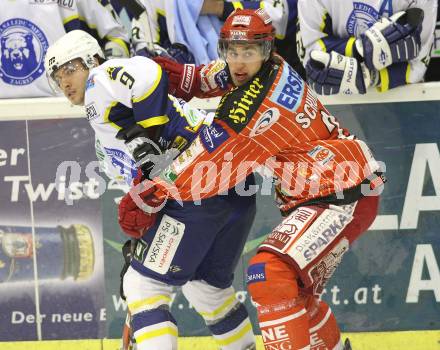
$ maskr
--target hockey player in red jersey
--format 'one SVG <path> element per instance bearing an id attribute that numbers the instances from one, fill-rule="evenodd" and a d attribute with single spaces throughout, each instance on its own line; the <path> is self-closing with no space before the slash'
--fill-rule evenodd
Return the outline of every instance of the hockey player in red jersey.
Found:
<path id="1" fill-rule="evenodd" d="M 247 273 L 248 290 L 257 306 L 259 323 L 266 349 L 343 349 L 340 332 L 334 316 L 328 305 L 319 299 L 322 290 L 354 240 L 367 230 L 377 215 L 378 199 L 384 180 L 380 167 L 366 144 L 343 129 L 294 70 L 273 52 L 274 31 L 267 14 L 260 10 L 236 10 L 226 21 L 221 31 L 219 43 L 219 53 L 223 60 L 202 67 L 182 66 L 165 59 L 157 59 L 168 73 L 174 94 L 189 98 L 193 96 L 204 97 L 223 95 L 210 128 L 192 143 L 187 157 L 174 163 L 163 176 L 155 181 L 173 183 L 182 198 L 209 197 L 235 185 L 259 165 L 266 165 L 277 179 L 276 192 L 278 205 L 285 218 L 268 236 L 251 260 Z M 199 165 L 207 163 L 218 172 L 214 177 L 212 171 L 200 172 Z"/>

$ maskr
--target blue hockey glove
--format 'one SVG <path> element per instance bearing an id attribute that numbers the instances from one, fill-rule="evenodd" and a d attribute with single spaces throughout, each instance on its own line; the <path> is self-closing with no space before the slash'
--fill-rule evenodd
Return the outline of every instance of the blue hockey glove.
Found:
<path id="1" fill-rule="evenodd" d="M 166 50 L 169 56 L 170 56 L 174 59 L 179 63 L 184 64 L 193 64 L 195 63 L 195 59 L 193 55 L 188 49 L 185 45 L 178 43 L 172 43 Z"/>
<path id="2" fill-rule="evenodd" d="M 370 71 L 364 67 L 354 58 L 344 56 L 333 51 L 329 54 L 318 50 L 311 51 L 311 56 L 306 66 L 307 80 L 310 87 L 316 92 L 321 95 L 325 95 L 344 94 L 348 95 L 353 94 L 365 94 L 368 87 L 377 84 L 378 75 L 376 71 L 373 77 Z"/>
<path id="3" fill-rule="evenodd" d="M 379 21 L 375 23 L 356 40 L 355 45 L 358 53 L 363 59 L 368 69 L 380 71 L 394 63 L 402 62 L 406 62 L 418 56 L 421 46 L 421 39 L 420 35 L 422 30 L 423 10 L 416 8 L 411 8 L 407 10 L 398 12 L 389 18 L 382 17 Z"/>

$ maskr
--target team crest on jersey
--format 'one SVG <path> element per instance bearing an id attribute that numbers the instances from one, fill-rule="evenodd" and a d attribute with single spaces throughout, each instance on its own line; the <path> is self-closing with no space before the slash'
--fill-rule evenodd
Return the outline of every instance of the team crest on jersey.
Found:
<path id="1" fill-rule="evenodd" d="M 0 24 L 0 78 L 7 84 L 20 86 L 29 84 L 42 75 L 44 71 L 44 55 L 48 48 L 48 41 L 42 30 L 32 22 L 21 18 L 12 18 Z"/>
<path id="2" fill-rule="evenodd" d="M 107 155 L 111 160 L 113 167 L 117 169 L 122 176 L 127 179 L 135 178 L 137 174 L 137 170 L 135 161 L 127 154 L 121 150 L 117 149 L 103 147 Z"/>
<path id="3" fill-rule="evenodd" d="M 219 124 L 215 123 L 209 126 L 204 128 L 201 133 L 201 140 L 203 144 L 209 153 L 211 153 L 227 140 L 230 137 L 226 130 L 222 128 Z"/>
<path id="4" fill-rule="evenodd" d="M 323 166 L 324 165 L 331 161 L 335 156 L 335 154 L 327 148 L 320 145 L 318 145 L 311 150 L 306 154 Z"/>
<path id="5" fill-rule="evenodd" d="M 94 75 L 93 75 L 89 78 L 88 79 L 86 83 L 86 87 L 85 89 L 86 91 L 94 87 L 95 86 Z"/>
<path id="6" fill-rule="evenodd" d="M 279 119 L 280 113 L 278 108 L 270 108 L 263 113 L 257 121 L 250 133 L 250 137 L 254 137 L 263 133 L 269 129 Z"/>
<path id="7" fill-rule="evenodd" d="M 361 2 L 353 2 L 353 9 L 348 18 L 346 26 L 346 29 L 349 35 L 358 36 L 363 33 L 375 23 L 380 17 L 379 12 L 375 10 L 372 6 Z"/>

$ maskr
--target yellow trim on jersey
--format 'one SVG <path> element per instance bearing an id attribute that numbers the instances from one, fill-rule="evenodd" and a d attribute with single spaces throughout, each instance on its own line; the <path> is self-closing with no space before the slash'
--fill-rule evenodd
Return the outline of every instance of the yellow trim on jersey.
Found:
<path id="1" fill-rule="evenodd" d="M 324 41 L 322 39 L 318 39 L 318 41 L 317 42 L 320 47 L 322 51 L 327 52 L 327 51 Z"/>
<path id="2" fill-rule="evenodd" d="M 266 7 L 265 6 L 265 5 L 264 1 L 260 1 L 259 7 L 262 8 Z"/>
<path id="3" fill-rule="evenodd" d="M 236 334 L 227 338 L 223 339 L 216 339 L 216 343 L 220 346 L 225 346 L 230 344 L 238 340 L 244 336 L 250 331 L 252 331 L 252 326 L 250 322 L 248 322 L 248 324 Z"/>
<path id="4" fill-rule="evenodd" d="M 144 128 L 148 128 L 154 126 L 166 124 L 169 120 L 168 116 L 164 115 L 165 116 L 160 116 L 152 117 L 142 121 L 139 121 L 136 123 Z"/>
<path id="5" fill-rule="evenodd" d="M 165 17 L 166 19 L 166 14 L 165 10 L 157 8 L 156 9 L 156 23 L 160 22 L 159 21 L 159 15 Z M 154 40 L 158 43 L 160 43 L 160 27 L 161 26 L 157 25 L 156 32 L 156 40 Z"/>
<path id="6" fill-rule="evenodd" d="M 66 17 L 63 21 L 63 25 L 66 24 L 71 21 L 77 19 L 86 23 L 89 28 L 92 29 L 97 30 L 97 26 L 90 23 L 89 23 L 85 17 L 81 16 L 78 14 L 68 17 Z"/>
<path id="7" fill-rule="evenodd" d="M 92 24 L 88 22 L 86 18 L 78 15 L 78 14 L 68 17 L 64 18 L 63 22 L 63 26 L 64 25 L 76 19 L 85 22 L 90 29 L 97 30 L 97 26 Z M 128 58 L 129 55 L 130 56 L 128 45 L 125 41 L 119 38 L 108 36 L 106 36 L 102 39 L 106 39 L 113 42 L 122 47 L 125 52 Z M 98 34 L 99 36 L 99 31 Z"/>
<path id="8" fill-rule="evenodd" d="M 389 76 L 387 68 L 385 68 L 379 71 L 380 77 L 380 86 L 377 88 L 379 92 L 384 92 L 389 90 Z"/>
<path id="9" fill-rule="evenodd" d="M 352 57 L 353 57 L 353 47 L 355 43 L 356 38 L 351 36 L 347 42 L 345 49 L 345 56 Z"/>
<path id="10" fill-rule="evenodd" d="M 168 327 L 164 327 L 166 328 L 159 329 L 152 331 L 144 333 L 143 334 L 139 336 L 135 336 L 136 342 L 139 343 L 152 338 L 157 337 L 168 334 L 170 334 L 176 337 L 178 336 L 178 333 L 176 328 Z"/>
<path id="11" fill-rule="evenodd" d="M 128 58 L 130 55 L 127 43 L 123 40 L 119 38 L 108 36 L 105 37 L 105 38 L 113 42 L 122 47 L 126 54 Z"/>
<path id="12" fill-rule="evenodd" d="M 233 1 L 232 4 L 235 10 L 236 9 L 244 9 L 242 3 L 239 1 Z"/>
<path id="13" fill-rule="evenodd" d="M 159 295 L 157 296 L 156 296 L 144 299 L 130 303 L 127 305 L 131 313 L 134 314 L 136 313 L 136 310 L 149 305 L 154 305 L 161 301 L 165 302 L 167 304 L 171 302 L 171 298 L 165 295 Z"/>
<path id="14" fill-rule="evenodd" d="M 104 115 L 103 120 L 104 118 L 104 123 L 107 123 L 113 127 L 118 130 L 122 129 L 123 128 L 114 123 L 109 120 L 109 116 L 112 108 L 116 106 L 118 103 L 118 101 L 113 101 L 115 102 L 111 102 L 111 104 L 107 108 Z"/>
<path id="15" fill-rule="evenodd" d="M 162 69 L 158 64 L 158 75 L 156 79 L 150 89 L 148 89 L 146 93 L 140 97 L 136 98 L 132 98 L 132 102 L 135 103 L 139 102 L 145 99 L 154 92 L 158 85 L 162 77 Z"/>
<path id="16" fill-rule="evenodd" d="M 329 35 L 326 33 L 324 33 L 325 23 L 326 18 L 329 12 L 325 11 L 322 17 L 322 21 L 320 25 L 320 31 L 324 34 L 323 38 L 324 37 Z M 326 46 L 321 37 L 317 42 L 320 47 L 322 51 L 327 52 Z"/>
<path id="17" fill-rule="evenodd" d="M 410 79 L 411 67 L 410 63 L 408 63 L 407 66 L 405 77 L 405 81 L 408 85 L 410 83 Z"/>
<path id="18" fill-rule="evenodd" d="M 211 312 L 199 312 L 199 314 L 205 318 L 213 318 L 222 312 L 228 307 L 234 303 L 235 300 L 236 302 L 235 294 L 233 294 L 218 308 Z"/>

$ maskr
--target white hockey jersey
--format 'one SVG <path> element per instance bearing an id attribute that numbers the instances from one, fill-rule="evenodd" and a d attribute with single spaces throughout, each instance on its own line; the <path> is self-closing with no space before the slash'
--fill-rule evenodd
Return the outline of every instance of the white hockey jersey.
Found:
<path id="1" fill-rule="evenodd" d="M 174 14 L 173 5 L 174 1 L 170 0 L 140 0 L 140 2 L 145 8 L 145 15 L 139 20 L 133 17 L 132 24 L 132 44 L 135 52 L 147 47 L 147 43 L 156 43 L 163 47 L 167 47 L 172 43 L 176 42 L 174 23 Z"/>
<path id="2" fill-rule="evenodd" d="M 13 0 L 11 1 L 2 1 L 2 7 L 0 13 L 0 98 L 19 98 L 52 96 L 53 92 L 48 83 L 44 68 L 44 57 L 48 47 L 67 32 L 76 29 L 86 30 L 96 38 L 104 49 L 117 49 L 128 57 L 128 36 L 119 20 L 102 4 L 107 1 L 90 0 Z"/>
<path id="3" fill-rule="evenodd" d="M 421 36 L 422 46 L 419 56 L 407 64 L 399 64 L 392 68 L 389 67 L 380 72 L 381 80 L 380 91 L 385 91 L 389 88 L 405 84 L 418 82 L 422 80 L 428 64 L 437 14 L 437 0 L 365 0 L 361 1 L 351 0 L 298 0 L 298 12 L 300 27 L 300 33 L 297 39 L 302 49 L 302 55 L 304 66 L 308 60 L 312 50 L 335 51 L 347 56 L 352 56 L 354 40 L 381 17 L 389 17 L 395 13 L 410 8 L 421 8 L 424 12 Z"/>
<path id="4" fill-rule="evenodd" d="M 121 129 L 137 123 L 145 128 L 162 125 L 159 140 L 154 140 L 162 151 L 171 147 L 182 150 L 194 140 L 203 125 L 210 124 L 210 120 L 204 112 L 191 108 L 187 103 L 168 94 L 168 83 L 166 74 L 162 73 L 161 67 L 153 61 L 145 57 L 136 56 L 129 59 L 113 59 L 91 70 L 88 78 L 84 102 L 87 118 L 95 132 L 98 158 L 103 161 L 106 174 L 111 178 L 124 181 L 129 185 L 138 172 L 135 163 L 123 141 L 116 139 L 117 132 Z"/>
<path id="5" fill-rule="evenodd" d="M 175 43 L 176 39 L 174 23 L 174 0 L 139 0 L 146 9 L 146 15 L 145 20 L 140 21 L 134 18 L 132 21 L 133 39 L 133 47 L 135 52 L 146 47 L 146 42 L 156 43 L 166 48 L 169 43 Z M 296 15 L 296 0 L 265 0 L 261 1 L 225 1 L 225 7 L 224 16 L 226 17 L 232 13 L 235 9 L 239 9 L 249 8 L 256 9 L 260 7 L 265 9 L 271 18 L 276 31 L 276 35 L 277 39 L 284 39 L 291 30 L 291 25 L 295 23 Z M 293 20 L 290 19 L 293 15 Z"/>

